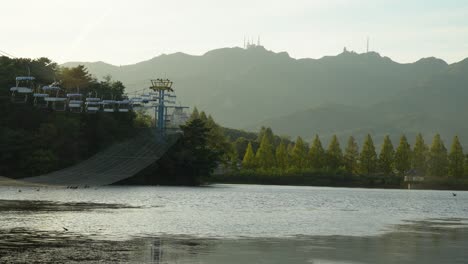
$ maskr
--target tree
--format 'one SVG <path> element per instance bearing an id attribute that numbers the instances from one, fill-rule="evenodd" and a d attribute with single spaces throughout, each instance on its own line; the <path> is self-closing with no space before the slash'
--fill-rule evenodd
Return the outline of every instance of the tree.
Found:
<path id="1" fill-rule="evenodd" d="M 448 171 L 450 176 L 459 178 L 463 176 L 464 172 L 464 167 L 465 157 L 463 151 L 463 149 L 459 141 L 458 136 L 455 136 L 451 147 L 450 153 L 448 157 L 449 161 L 449 167 Z"/>
<path id="2" fill-rule="evenodd" d="M 412 168 L 416 170 L 419 174 L 423 175 L 427 174 L 426 173 L 428 154 L 428 148 L 424 141 L 423 136 L 419 133 L 416 138 L 416 139 L 413 151 L 412 160 Z"/>
<path id="3" fill-rule="evenodd" d="M 465 155 L 464 170 L 464 177 L 467 178 L 468 178 L 468 154 L 466 155 Z"/>
<path id="4" fill-rule="evenodd" d="M 253 145 L 249 142 L 246 149 L 245 154 L 242 161 L 242 167 L 246 169 L 251 169 L 255 168 L 255 155 L 252 146 Z"/>
<path id="5" fill-rule="evenodd" d="M 322 144 L 320 140 L 318 135 L 316 135 L 312 144 L 309 151 L 309 160 L 310 166 L 314 169 L 319 170 L 324 168 L 325 166 L 325 152 L 322 146 Z"/>
<path id="6" fill-rule="evenodd" d="M 201 117 L 200 116 L 198 109 L 196 108 L 198 107 L 194 107 L 194 108 L 189 119 L 190 120 L 196 119 Z"/>
<path id="7" fill-rule="evenodd" d="M 325 162 L 327 167 L 330 169 L 335 170 L 342 166 L 343 160 L 343 156 L 341 148 L 338 139 L 336 135 L 333 135 L 332 139 L 330 142 L 325 156 L 326 160 Z"/>
<path id="8" fill-rule="evenodd" d="M 359 155 L 359 148 L 354 138 L 355 137 L 350 136 L 348 140 L 348 142 L 344 155 L 343 160 L 345 168 L 348 173 L 352 174 L 357 172 L 358 163 Z"/>
<path id="9" fill-rule="evenodd" d="M 306 168 L 307 160 L 307 148 L 304 142 L 301 137 L 297 137 L 294 147 L 292 150 L 290 165 L 295 168 L 299 169 L 303 169 Z"/>
<path id="10" fill-rule="evenodd" d="M 428 164 L 428 172 L 429 176 L 434 176 L 439 177 L 446 176 L 447 174 L 448 162 L 447 151 L 441 138 L 439 134 L 435 134 L 430 150 Z"/>
<path id="11" fill-rule="evenodd" d="M 368 134 L 363 145 L 362 151 L 360 155 L 360 173 L 367 175 L 371 175 L 371 174 L 375 173 L 377 165 L 377 153 L 376 155 L 374 144 L 372 139 L 370 135 Z"/>
<path id="12" fill-rule="evenodd" d="M 195 119 L 190 121 L 181 127 L 183 132 L 182 136 L 175 146 L 164 155 L 158 163 L 157 168 L 160 170 L 161 180 L 166 181 L 167 184 L 188 185 L 197 185 L 201 183 L 202 177 L 209 176 L 220 161 L 220 156 L 219 151 L 213 149 L 208 145 L 209 129 L 203 120 L 199 119 Z"/>
<path id="13" fill-rule="evenodd" d="M 395 153 L 395 168 L 398 174 L 402 175 L 408 171 L 411 167 L 411 148 L 409 144 L 405 135 L 401 135 L 400 142 Z"/>
<path id="14" fill-rule="evenodd" d="M 289 159 L 286 145 L 285 144 L 282 140 L 279 145 L 276 149 L 276 154 L 275 152 L 277 166 L 279 169 L 284 170 L 288 168 L 289 164 Z"/>
<path id="15" fill-rule="evenodd" d="M 274 167 L 276 165 L 273 145 L 270 138 L 267 134 L 265 134 L 262 140 L 259 148 L 256 153 L 255 157 L 257 165 L 261 168 L 268 169 Z"/>
<path id="16" fill-rule="evenodd" d="M 395 156 L 395 151 L 389 136 L 387 134 L 384 139 L 384 140 L 381 151 L 380 151 L 378 163 L 380 171 L 386 175 L 389 175 L 393 173 L 394 160 Z"/>

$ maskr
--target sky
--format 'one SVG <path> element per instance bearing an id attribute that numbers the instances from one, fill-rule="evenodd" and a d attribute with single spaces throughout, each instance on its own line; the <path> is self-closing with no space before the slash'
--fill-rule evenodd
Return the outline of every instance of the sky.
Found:
<path id="1" fill-rule="evenodd" d="M 103 61 L 116 65 L 126 65 L 150 59 L 161 54 L 180 52 L 196 55 L 201 55 L 210 50 L 217 48 L 243 46 L 244 37 L 249 37 L 257 41 L 258 35 L 264 48 L 278 52 L 287 51 L 293 58 L 316 58 L 341 53 L 344 47 L 360 53 L 366 51 L 366 38 L 370 38 L 370 49 L 401 63 L 414 62 L 421 58 L 434 56 L 452 63 L 468 58 L 468 1 L 464 0 L 268 0 L 131 0 L 40 0 L 0 0 L 0 51 L 19 57 L 47 57 L 59 63 L 71 61 Z"/>

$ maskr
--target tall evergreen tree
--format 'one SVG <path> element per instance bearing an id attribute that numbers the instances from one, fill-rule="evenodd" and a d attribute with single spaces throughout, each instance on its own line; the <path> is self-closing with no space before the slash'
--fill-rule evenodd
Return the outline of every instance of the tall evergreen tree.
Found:
<path id="1" fill-rule="evenodd" d="M 261 168 L 268 169 L 276 166 L 275 158 L 275 155 L 273 145 L 270 138 L 267 134 L 265 134 L 258 149 L 256 153 L 255 160 L 256 158 L 256 164 Z"/>
<path id="2" fill-rule="evenodd" d="M 419 133 L 416 138 L 416 139 L 412 155 L 412 168 L 416 170 L 419 174 L 424 175 L 426 174 L 427 165 L 428 153 L 428 148 L 424 141 L 423 135 Z"/>
<path id="3" fill-rule="evenodd" d="M 312 169 L 323 169 L 325 166 L 325 151 L 322 146 L 322 144 L 320 140 L 318 135 L 316 135 L 312 144 L 309 151 L 309 163 Z"/>
<path id="4" fill-rule="evenodd" d="M 464 177 L 467 178 L 468 178 L 468 154 L 466 155 L 465 156 L 464 171 Z"/>
<path id="5" fill-rule="evenodd" d="M 405 135 L 401 135 L 400 141 L 399 145 L 396 150 L 395 155 L 395 168 L 398 174 L 402 175 L 411 169 L 411 148 L 409 144 Z"/>
<path id="6" fill-rule="evenodd" d="M 428 174 L 431 176 L 441 177 L 447 175 L 448 163 L 447 150 L 439 134 L 435 134 L 430 150 L 428 164 Z"/>
<path id="7" fill-rule="evenodd" d="M 371 136 L 368 134 L 364 142 L 362 150 L 360 156 L 360 173 L 367 175 L 370 175 L 376 172 L 377 164 L 377 155 L 375 151 L 375 147 Z"/>
<path id="8" fill-rule="evenodd" d="M 189 119 L 192 120 L 200 118 L 199 112 L 197 108 L 198 107 L 194 107 L 194 108 Z"/>
<path id="9" fill-rule="evenodd" d="M 464 167 L 465 157 L 463 151 L 463 149 L 458 138 L 458 136 L 455 136 L 451 147 L 450 153 L 448 157 L 449 161 L 449 175 L 453 177 L 457 177 L 458 178 L 463 176 L 464 172 Z"/>
<path id="10" fill-rule="evenodd" d="M 357 172 L 359 155 L 359 148 L 354 138 L 355 137 L 350 136 L 348 140 L 348 142 L 344 155 L 344 164 L 345 168 L 348 173 L 352 174 Z"/>
<path id="11" fill-rule="evenodd" d="M 205 112 L 204 111 L 200 112 L 199 117 L 199 119 L 200 119 L 205 122 L 209 119 L 208 118 Z"/>
<path id="12" fill-rule="evenodd" d="M 275 154 L 276 158 L 277 166 L 279 169 L 284 170 L 288 168 L 289 164 L 289 160 L 287 148 L 283 141 L 281 141 L 279 145 L 276 149 L 276 153 Z"/>
<path id="13" fill-rule="evenodd" d="M 301 137 L 298 137 L 292 150 L 291 158 L 290 163 L 291 166 L 298 169 L 302 169 L 306 168 L 307 162 L 307 147 Z"/>
<path id="14" fill-rule="evenodd" d="M 393 173 L 394 162 L 395 154 L 394 148 L 389 136 L 387 135 L 386 135 L 380 152 L 379 157 L 378 163 L 380 172 L 384 173 L 385 175 L 389 175 Z"/>
<path id="15" fill-rule="evenodd" d="M 251 145 L 250 141 L 245 152 L 245 154 L 242 161 L 242 167 L 246 169 L 251 169 L 255 168 L 256 164 L 255 163 L 255 155 L 252 147 L 252 143 Z"/>
<path id="16" fill-rule="evenodd" d="M 338 139 L 336 135 L 333 135 L 332 139 L 329 144 L 325 157 L 326 159 L 325 163 L 328 168 L 334 170 L 338 169 L 343 163 L 343 155 Z"/>

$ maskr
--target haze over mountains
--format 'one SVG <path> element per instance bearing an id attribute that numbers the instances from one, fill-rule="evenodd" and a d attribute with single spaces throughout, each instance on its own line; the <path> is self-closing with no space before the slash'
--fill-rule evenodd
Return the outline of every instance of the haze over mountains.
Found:
<path id="1" fill-rule="evenodd" d="M 329 56 L 318 59 L 293 59 L 285 52 L 278 53 L 272 52 L 259 45 L 248 49 L 236 48 L 224 48 L 211 51 L 201 56 L 195 56 L 179 53 L 159 56 L 144 62 L 119 67 L 100 62 L 69 62 L 63 66 L 85 65 L 97 77 L 108 75 L 123 82 L 129 91 L 139 90 L 148 86 L 151 78 L 167 77 L 174 81 L 178 99 L 185 105 L 195 106 L 208 112 L 221 124 L 229 127 L 256 130 L 262 125 L 271 126 L 275 133 L 295 136 L 300 135 L 309 140 L 317 133 L 326 141 L 331 134 L 336 133 L 343 139 L 349 135 L 354 135 L 359 139 L 369 132 L 375 136 L 378 143 L 383 135 L 390 134 L 395 144 L 400 134 L 405 133 L 412 141 L 416 132 L 422 132 L 429 140 L 435 132 L 440 132 L 448 145 L 454 135 L 458 134 L 463 142 L 468 145 L 468 125 L 464 119 L 468 106 L 465 101 L 468 96 L 468 59 L 449 65 L 438 58 L 426 58 L 410 64 L 401 64 L 373 52 L 361 54 L 346 51 L 336 56 Z"/>

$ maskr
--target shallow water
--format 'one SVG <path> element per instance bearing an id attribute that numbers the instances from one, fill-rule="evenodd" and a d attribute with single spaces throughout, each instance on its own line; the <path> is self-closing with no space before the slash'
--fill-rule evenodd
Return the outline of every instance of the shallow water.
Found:
<path id="1" fill-rule="evenodd" d="M 468 243 L 468 192 L 457 192 L 455 197 L 448 191 L 394 190 L 241 185 L 216 185 L 211 187 L 189 188 L 165 187 L 111 187 L 82 189 L 28 188 L 0 188 L 0 260 L 19 261 L 34 257 L 38 261 L 46 262 L 52 260 L 62 262 L 103 260 L 110 262 L 121 261 L 159 263 L 293 263 L 441 263 L 466 263 Z"/>

